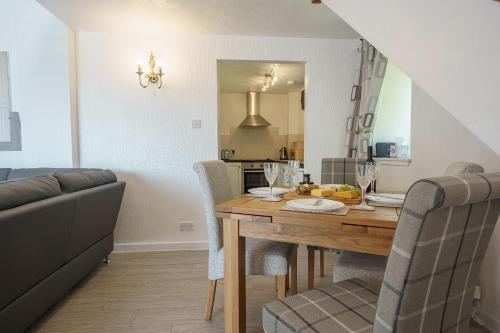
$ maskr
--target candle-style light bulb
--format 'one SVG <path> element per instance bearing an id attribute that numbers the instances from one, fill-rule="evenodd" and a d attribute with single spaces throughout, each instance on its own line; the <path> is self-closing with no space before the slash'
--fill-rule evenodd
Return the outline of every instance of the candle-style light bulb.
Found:
<path id="1" fill-rule="evenodd" d="M 141 68 L 142 63 L 141 60 L 138 59 L 136 62 L 137 66 L 137 70 L 138 72 L 142 72 L 142 66 Z"/>

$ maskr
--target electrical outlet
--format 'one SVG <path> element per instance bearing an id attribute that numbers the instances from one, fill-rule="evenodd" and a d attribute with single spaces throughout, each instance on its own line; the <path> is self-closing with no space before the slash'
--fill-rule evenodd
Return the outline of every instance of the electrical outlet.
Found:
<path id="1" fill-rule="evenodd" d="M 480 300 L 481 298 L 481 287 L 477 285 L 474 288 L 473 299 L 476 300 Z"/>
<path id="2" fill-rule="evenodd" d="M 179 222 L 179 230 L 182 232 L 190 232 L 194 231 L 194 222 L 186 221 L 182 221 L 184 222 Z"/>
<path id="3" fill-rule="evenodd" d="M 201 120 L 192 120 L 192 128 L 201 128 Z"/>

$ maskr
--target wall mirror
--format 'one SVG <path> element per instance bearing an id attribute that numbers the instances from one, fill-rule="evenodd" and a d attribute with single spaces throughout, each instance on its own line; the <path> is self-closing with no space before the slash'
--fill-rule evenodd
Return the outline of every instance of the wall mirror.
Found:
<path id="1" fill-rule="evenodd" d="M 21 150 L 21 133 L 19 117 L 18 113 L 12 111 L 11 92 L 9 57 L 8 52 L 4 51 L 0 51 L 0 151 L 17 151 Z"/>

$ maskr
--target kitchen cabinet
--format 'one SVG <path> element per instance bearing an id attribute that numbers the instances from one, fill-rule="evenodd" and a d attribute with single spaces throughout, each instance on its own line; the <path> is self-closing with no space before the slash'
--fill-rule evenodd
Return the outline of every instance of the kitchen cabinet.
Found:
<path id="1" fill-rule="evenodd" d="M 242 176 L 241 163 L 232 162 L 230 163 L 226 163 L 227 168 L 232 192 L 234 197 L 238 197 L 241 196 L 242 192 Z"/>

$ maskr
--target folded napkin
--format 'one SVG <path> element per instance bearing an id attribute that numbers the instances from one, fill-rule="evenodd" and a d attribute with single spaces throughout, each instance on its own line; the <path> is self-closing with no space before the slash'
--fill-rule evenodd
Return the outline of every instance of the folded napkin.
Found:
<path id="1" fill-rule="evenodd" d="M 398 194 L 384 193 L 382 194 L 370 194 L 366 196 L 369 205 L 375 206 L 388 207 L 397 207 L 395 208 L 402 207 L 402 206 L 404 202 L 405 196 L 404 194 Z"/>
<path id="2" fill-rule="evenodd" d="M 302 209 L 295 208 L 287 205 L 284 205 L 284 206 L 280 208 L 280 210 L 289 211 L 294 211 L 303 212 L 314 213 L 319 214 L 334 215 L 346 216 L 349 211 L 351 207 L 349 206 L 344 206 L 338 209 L 331 211 L 314 211 Z"/>

